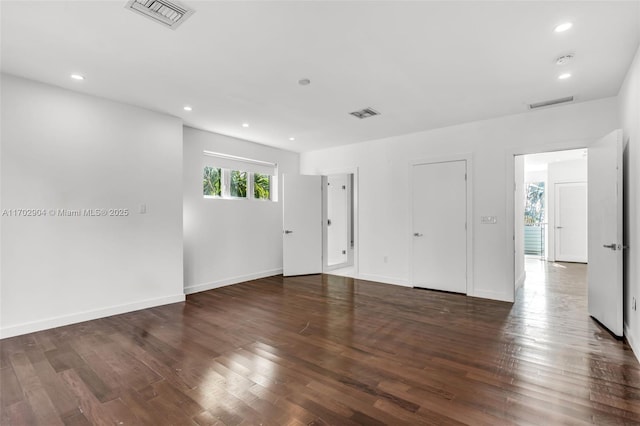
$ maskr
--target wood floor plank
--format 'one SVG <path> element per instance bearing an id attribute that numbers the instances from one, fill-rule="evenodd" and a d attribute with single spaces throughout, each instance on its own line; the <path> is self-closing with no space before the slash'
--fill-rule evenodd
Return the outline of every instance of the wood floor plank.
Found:
<path id="1" fill-rule="evenodd" d="M 27 355 L 32 364 L 33 368 L 39 379 L 43 387 L 60 416 L 62 420 L 66 423 L 66 418 L 78 414 L 78 406 L 77 399 L 71 393 L 59 376 L 55 371 L 41 351 L 29 351 Z"/>
<path id="2" fill-rule="evenodd" d="M 29 403 L 35 418 L 35 423 L 43 425 L 62 425 L 63 423 L 59 414 L 49 396 L 44 388 L 36 371 L 25 353 L 14 353 L 10 358 L 13 369 L 21 386 L 25 400 Z"/>
<path id="3" fill-rule="evenodd" d="M 0 414 L 0 424 L 10 426 L 38 425 L 37 419 L 28 401 L 23 400 L 3 408 Z"/>
<path id="4" fill-rule="evenodd" d="M 121 421 L 118 417 L 113 415 L 106 404 L 102 404 L 93 394 L 80 377 L 73 369 L 66 369 L 60 373 L 63 380 L 78 399 L 80 413 L 92 424 L 99 425 L 110 425 L 117 424 Z"/>
<path id="5" fill-rule="evenodd" d="M 91 424 L 84 415 L 79 411 L 76 412 L 76 413 L 63 419 L 64 421 L 65 426 L 91 426 Z"/>
<path id="6" fill-rule="evenodd" d="M 10 365 L 0 369 L 0 411 L 11 405 L 24 400 L 23 392 L 17 377 L 16 376 L 13 368 Z"/>

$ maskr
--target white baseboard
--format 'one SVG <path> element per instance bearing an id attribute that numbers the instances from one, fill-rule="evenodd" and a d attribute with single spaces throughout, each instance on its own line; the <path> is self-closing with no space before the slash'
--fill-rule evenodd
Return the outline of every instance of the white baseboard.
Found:
<path id="1" fill-rule="evenodd" d="M 79 312 L 16 325 L 0 328 L 0 338 L 6 338 L 63 326 L 110 316 L 173 303 L 183 302 L 185 298 L 184 294 L 177 294 L 179 295 L 168 296 L 119 305 L 87 311 Z"/>
<path id="2" fill-rule="evenodd" d="M 630 346 L 637 360 L 640 362 L 640 347 L 637 346 L 640 342 L 636 342 L 632 332 L 631 331 L 627 324 L 624 324 L 624 335 Z"/>
<path id="3" fill-rule="evenodd" d="M 513 303 L 514 301 L 513 296 L 504 293 L 491 291 L 481 290 L 475 289 L 474 294 L 469 294 L 469 296 L 499 301 L 509 302 Z"/>
<path id="4" fill-rule="evenodd" d="M 406 280 L 400 279 L 394 277 L 390 277 L 372 274 L 364 274 L 360 273 L 354 278 L 370 281 L 378 282 L 386 284 L 398 285 L 400 286 L 411 287 L 411 283 Z"/>
<path id="5" fill-rule="evenodd" d="M 188 285 L 184 289 L 185 294 L 191 294 L 230 285 L 253 280 L 277 275 L 282 274 L 282 268 L 254 273 L 245 275 L 227 278 L 207 283 Z"/>

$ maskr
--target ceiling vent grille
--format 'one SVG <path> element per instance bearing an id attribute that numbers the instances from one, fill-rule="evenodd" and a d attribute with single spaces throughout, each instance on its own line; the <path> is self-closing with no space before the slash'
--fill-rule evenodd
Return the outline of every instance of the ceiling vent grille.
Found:
<path id="1" fill-rule="evenodd" d="M 360 119 L 363 119 L 378 115 L 380 115 L 381 114 L 377 111 L 371 108 L 363 108 L 365 109 L 348 113 Z"/>
<path id="2" fill-rule="evenodd" d="M 175 29 L 193 14 L 194 10 L 175 2 L 171 2 L 164 0 L 130 0 L 126 3 L 125 8 L 129 9 L 153 20 L 168 28 Z"/>
<path id="3" fill-rule="evenodd" d="M 572 102 L 574 99 L 573 95 L 568 97 L 565 97 L 546 101 L 535 103 L 529 104 L 529 109 L 534 109 L 546 107 L 560 104 L 565 103 Z"/>

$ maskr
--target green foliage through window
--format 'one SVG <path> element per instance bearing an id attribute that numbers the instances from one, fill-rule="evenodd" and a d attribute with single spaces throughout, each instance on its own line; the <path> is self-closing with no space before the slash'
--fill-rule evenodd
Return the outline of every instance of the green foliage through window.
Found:
<path id="1" fill-rule="evenodd" d="M 527 183 L 525 190 L 526 195 L 525 214 L 525 224 L 530 225 L 539 224 L 544 222 L 545 210 L 544 202 L 545 184 L 544 182 L 536 182 L 534 183 Z"/>
<path id="2" fill-rule="evenodd" d="M 232 170 L 230 177 L 230 196 L 234 197 L 247 198 L 247 172 L 242 171 Z"/>
<path id="3" fill-rule="evenodd" d="M 266 200 L 270 199 L 270 176 L 256 173 L 254 173 L 254 197 L 257 199 L 266 199 Z"/>
<path id="4" fill-rule="evenodd" d="M 211 166 L 205 166 L 203 170 L 203 195 L 206 197 L 215 197 L 223 199 L 238 198 L 264 200 L 272 200 L 277 196 L 271 189 L 274 177 L 270 175 Z"/>
<path id="5" fill-rule="evenodd" d="M 221 196 L 221 168 L 205 167 L 203 175 L 203 192 L 205 196 Z"/>

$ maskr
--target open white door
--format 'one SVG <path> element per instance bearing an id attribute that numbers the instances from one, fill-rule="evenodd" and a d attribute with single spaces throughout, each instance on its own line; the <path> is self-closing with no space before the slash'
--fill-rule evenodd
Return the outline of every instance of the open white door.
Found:
<path id="1" fill-rule="evenodd" d="M 588 158 L 588 270 L 588 304 L 589 314 L 618 336 L 623 336 L 623 222 L 622 163 L 623 147 L 621 130 L 616 130 L 589 147 Z"/>
<path id="2" fill-rule="evenodd" d="M 283 276 L 314 274 L 322 272 L 322 187 L 321 176 L 290 175 L 284 174 L 283 179 Z"/>

